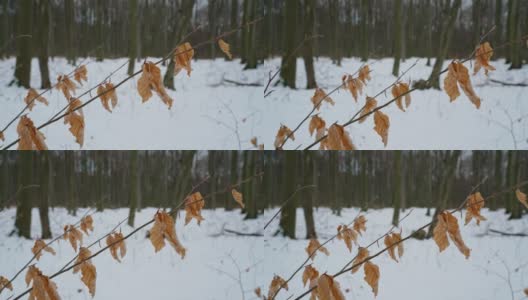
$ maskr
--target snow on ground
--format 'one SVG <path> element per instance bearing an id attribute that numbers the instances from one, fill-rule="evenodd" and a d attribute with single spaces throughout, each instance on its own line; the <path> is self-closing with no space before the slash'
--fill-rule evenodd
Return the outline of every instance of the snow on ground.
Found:
<path id="1" fill-rule="evenodd" d="M 263 97 L 264 87 L 240 87 L 223 82 L 223 78 L 242 82 L 266 84 L 270 72 L 274 72 L 280 64 L 280 59 L 268 60 L 256 70 L 244 71 L 239 61 L 229 62 L 218 60 L 197 60 L 193 65 L 194 71 L 191 78 L 182 73 L 176 79 L 177 92 L 170 92 L 176 103 L 170 112 L 156 96 L 143 105 L 136 90 L 136 79 L 128 82 L 118 90 L 119 104 L 113 114 L 106 112 L 98 100 L 85 109 L 86 118 L 85 149 L 226 149 L 251 149 L 250 139 L 256 137 L 269 149 L 273 149 L 274 140 L 281 123 L 294 128 L 312 108 L 311 99 L 314 90 L 292 90 L 277 86 L 268 98 Z M 387 109 L 391 122 L 388 149 L 438 150 L 445 149 L 528 149 L 528 101 L 525 87 L 506 87 L 490 82 L 482 73 L 473 79 L 477 93 L 483 98 L 482 110 L 477 110 L 464 95 L 451 104 L 446 93 L 437 90 L 420 91 L 413 94 L 413 102 L 407 113 L 401 112 L 394 106 Z M 0 118 L 2 127 L 21 110 L 26 90 L 7 86 L 11 80 L 15 63 L 14 58 L 0 62 L 0 98 L 1 103 Z M 326 58 L 316 60 L 316 75 L 320 86 L 328 91 L 339 85 L 343 74 L 355 72 L 362 64 L 358 59 L 344 59 L 340 68 Z M 348 121 L 362 105 L 354 102 L 350 94 L 343 90 L 332 96 L 336 103 L 335 107 L 324 105 L 320 115 L 329 123 Z M 373 80 L 366 89 L 366 94 L 373 96 L 396 80 L 391 74 L 392 59 L 372 60 Z M 384 149 L 381 140 L 373 130 L 373 121 L 369 120 L 363 124 L 354 126 L 349 129 L 356 145 L 361 149 Z M 79 149 L 65 125 L 59 122 L 43 130 L 51 149 Z M 89 81 L 79 93 L 97 84 L 113 70 L 125 63 L 126 59 L 105 60 L 102 64 L 86 59 Z M 46 95 L 51 104 L 48 108 L 39 104 L 29 116 L 38 124 L 43 124 L 67 103 L 58 90 Z M 498 70 L 491 74 L 491 78 L 513 83 L 528 82 L 528 68 L 509 72 L 504 61 L 493 62 Z M 405 81 L 427 78 L 430 71 L 423 59 L 404 77 Z M 51 76 L 54 80 L 58 74 L 69 73 L 73 68 L 63 59 L 56 59 L 50 62 Z M 308 123 L 298 132 L 296 142 L 288 144 L 288 148 L 296 148 L 301 145 L 306 146 L 313 141 L 308 132 Z M 299 88 L 305 86 L 304 63 L 299 59 L 297 80 Z M 37 60 L 33 60 L 32 86 L 38 87 L 40 83 Z M 110 78 L 115 83 L 126 77 L 126 66 Z M 16 123 L 5 134 L 8 142 L 17 138 Z M 416 59 L 408 59 L 402 66 L 403 71 L 414 63 Z M 389 100 L 390 94 L 377 98 L 381 104 Z"/>
<path id="2" fill-rule="evenodd" d="M 127 241 L 128 254 L 120 265 L 106 252 L 93 259 L 98 274 L 96 299 L 256 299 L 253 291 L 257 286 L 266 291 L 275 273 L 287 278 L 307 257 L 305 250 L 307 240 L 291 240 L 273 235 L 277 228 L 278 219 L 266 230 L 261 229 L 277 210 L 269 210 L 257 220 L 243 221 L 243 216 L 238 211 L 228 212 L 220 210 L 204 211 L 205 222 L 199 228 L 194 221 L 185 228 L 180 217 L 177 222 L 177 230 L 180 240 L 187 249 L 187 257 L 183 260 L 168 246 L 156 255 L 144 229 Z M 489 228 L 511 232 L 528 232 L 528 218 L 509 222 L 504 212 L 490 212 L 486 210 L 482 213 L 490 220 L 478 227 L 474 223 L 462 228 L 462 236 L 472 251 L 468 261 L 453 245 L 440 255 L 435 242 L 412 240 L 405 243 L 405 253 L 400 263 L 395 263 L 385 253 L 373 261 L 380 266 L 381 274 L 378 300 L 391 299 L 443 299 L 523 299 L 522 289 L 528 287 L 528 238 L 498 236 L 488 232 Z M 13 227 L 15 208 L 0 212 L 0 275 L 11 276 L 31 257 L 32 241 L 7 236 Z M 356 253 L 350 254 L 342 241 L 335 240 L 328 245 L 329 257 L 318 253 L 313 265 L 322 272 L 335 273 Z M 345 209 L 340 217 L 331 214 L 330 209 L 318 209 L 315 213 L 316 226 L 321 241 L 333 235 L 339 224 L 348 223 L 358 215 L 358 209 Z M 367 232 L 359 239 L 360 245 L 365 246 L 386 232 L 390 226 L 392 209 L 368 211 Z M 56 271 L 75 255 L 68 242 L 62 241 L 53 245 L 58 255 L 45 254 L 37 264 L 47 275 Z M 348 299 L 375 299 L 370 288 L 363 280 L 363 270 L 354 275 L 348 274 L 338 279 Z M 78 275 L 69 272 L 56 278 L 62 299 L 91 299 Z M 127 215 L 127 209 L 105 211 L 94 215 L 95 233 L 84 240 L 86 244 L 105 234 Z M 77 218 L 66 214 L 65 209 L 54 209 L 50 215 L 53 235 L 61 234 L 63 225 L 76 222 Z M 401 225 L 405 235 L 429 221 L 424 209 L 415 209 Z M 281 293 L 281 300 L 300 293 L 304 290 L 300 273 L 289 285 L 291 290 Z M 243 237 L 222 233 L 223 228 L 249 233 L 262 232 L 264 237 Z M 153 216 L 155 209 L 145 209 L 137 215 L 137 224 L 142 224 Z M 38 212 L 35 208 L 33 215 L 32 233 L 37 238 L 40 231 Z M 299 208 L 297 230 L 299 238 L 305 235 L 304 219 Z M 16 295 L 25 289 L 23 274 L 14 283 Z M 132 230 L 126 225 L 119 229 L 126 234 Z M 380 249 L 381 244 L 371 247 L 371 253 Z M 0 297 L 6 299 L 13 294 L 9 292 Z M 86 213 L 79 209 L 79 215 Z M 241 279 L 238 283 L 239 269 Z"/>

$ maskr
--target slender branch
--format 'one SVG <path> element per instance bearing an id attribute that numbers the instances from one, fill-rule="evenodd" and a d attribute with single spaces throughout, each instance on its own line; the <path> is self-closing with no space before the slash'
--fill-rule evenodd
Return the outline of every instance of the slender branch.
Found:
<path id="1" fill-rule="evenodd" d="M 317 188 L 317 186 L 315 185 L 306 185 L 308 186 L 304 186 L 297 189 L 284 201 L 281 207 L 266 224 L 264 227 L 264 231 L 272 222 L 283 210 L 288 202 L 296 196 L 300 191 L 311 188 Z"/>

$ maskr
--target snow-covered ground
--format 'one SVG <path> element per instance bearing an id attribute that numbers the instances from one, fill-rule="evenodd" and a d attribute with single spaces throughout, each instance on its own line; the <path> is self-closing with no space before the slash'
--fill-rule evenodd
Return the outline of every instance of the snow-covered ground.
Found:
<path id="1" fill-rule="evenodd" d="M 85 109 L 86 118 L 85 149 L 225 149 L 234 150 L 251 148 L 250 140 L 255 136 L 269 149 L 273 149 L 273 142 L 281 123 L 294 128 L 312 108 L 311 99 L 314 90 L 292 90 L 277 86 L 269 97 L 263 97 L 264 87 L 240 87 L 223 82 L 224 78 L 241 82 L 266 84 L 270 73 L 276 71 L 281 59 L 268 60 L 256 70 L 244 71 L 239 61 L 227 62 L 223 59 L 195 61 L 193 65 L 194 71 L 191 78 L 181 73 L 176 79 L 177 91 L 169 93 L 176 101 L 171 112 L 156 96 L 143 105 L 136 90 L 137 80 L 129 81 L 118 90 L 119 104 L 113 114 L 106 112 L 98 100 Z M 388 149 L 528 149 L 528 103 L 526 87 L 506 87 L 490 82 L 482 73 L 472 78 L 476 91 L 483 99 L 482 109 L 478 111 L 463 95 L 452 105 L 444 92 L 434 90 L 414 92 L 412 105 L 405 114 L 393 106 L 386 110 L 391 119 Z M 26 90 L 6 85 L 11 81 L 15 63 L 14 59 L 0 61 L 0 122 L 1 128 L 22 109 Z M 316 74 L 319 85 L 328 91 L 340 84 L 342 75 L 355 72 L 362 64 L 358 59 L 344 59 L 340 68 L 326 58 L 316 60 Z M 343 90 L 331 97 L 336 101 L 335 107 L 324 105 L 320 114 L 329 124 L 348 121 L 365 101 L 356 104 L 349 93 Z M 392 59 L 382 59 L 372 62 L 372 80 L 365 93 L 373 97 L 396 79 L 391 75 Z M 373 130 L 373 121 L 369 120 L 363 124 L 349 128 L 355 144 L 361 149 L 384 149 L 381 139 Z M 51 149 L 79 149 L 65 125 L 59 122 L 43 130 Z M 105 60 L 102 64 L 86 59 L 89 81 L 80 89 L 79 93 L 97 84 L 126 60 Z M 51 104 L 48 108 L 38 104 L 30 116 L 37 124 L 43 124 L 67 103 L 59 91 L 46 95 Z M 528 83 L 528 68 L 510 72 L 503 60 L 492 63 L 499 69 L 491 74 L 490 78 L 513 83 Z M 404 81 L 427 78 L 430 71 L 423 59 L 404 77 Z M 73 68 L 63 59 L 56 59 L 50 62 L 51 76 L 54 81 L 58 74 L 69 73 Z M 296 142 L 288 144 L 287 148 L 296 148 L 301 145 L 306 146 L 313 141 L 308 132 L 308 123 L 298 132 Z M 298 60 L 298 87 L 305 87 L 304 63 Z M 37 88 L 40 84 L 37 60 L 33 61 L 32 85 Z M 126 77 L 126 66 L 110 78 L 115 83 Z M 17 137 L 15 123 L 5 134 L 8 143 Z M 408 59 L 401 67 L 405 71 L 416 59 Z M 381 104 L 389 100 L 390 94 L 377 98 Z"/>
<path id="2" fill-rule="evenodd" d="M 307 241 L 273 237 L 278 225 L 276 220 L 264 231 L 263 226 L 277 210 L 269 210 L 257 220 L 243 221 L 243 216 L 238 211 L 210 210 L 202 212 L 205 220 L 199 228 L 194 221 L 185 228 L 180 217 L 177 222 L 177 232 L 182 243 L 187 249 L 187 256 L 183 261 L 169 246 L 156 255 L 144 229 L 127 241 L 128 252 L 122 263 L 115 262 L 107 252 L 92 259 L 97 268 L 97 299 L 256 299 L 253 290 L 260 286 L 266 293 L 274 273 L 286 278 L 305 261 Z M 462 235 L 466 243 L 472 250 L 470 259 L 466 260 L 453 245 L 440 255 L 434 240 L 405 242 L 405 253 L 399 264 L 392 261 L 386 253 L 373 260 L 379 265 L 381 273 L 378 299 L 443 299 L 524 299 L 522 290 L 528 286 L 528 238 L 499 236 L 487 232 L 490 228 L 511 232 L 528 232 L 528 218 L 510 222 L 504 213 L 484 210 L 482 214 L 490 220 L 477 227 L 474 223 L 462 228 Z M 15 208 L 0 212 L 0 275 L 11 276 L 30 258 L 33 242 L 8 236 L 13 227 Z M 359 214 L 356 209 L 345 209 L 340 217 L 331 214 L 330 209 L 318 209 L 315 213 L 316 226 L 321 241 L 333 235 L 339 224 L 348 223 Z M 335 273 L 356 253 L 350 254 L 342 241 L 335 240 L 328 245 L 330 256 L 318 254 L 313 265 L 322 272 Z M 358 242 L 365 246 L 386 232 L 390 226 L 392 209 L 368 211 L 367 231 Z M 62 299 L 91 299 L 81 280 L 80 276 L 70 272 L 55 278 Z M 37 266 L 47 274 L 55 272 L 73 257 L 74 253 L 69 243 L 62 241 L 53 245 L 58 255 L 44 254 Z M 371 289 L 363 280 L 363 270 L 354 275 L 348 274 L 338 279 L 348 299 L 374 299 Z M 85 245 L 104 234 L 127 216 L 127 209 L 105 211 L 94 215 L 95 233 L 84 239 Z M 424 209 L 415 209 L 401 225 L 404 236 L 429 221 Z M 77 218 L 66 214 L 65 209 L 54 209 L 50 215 L 52 230 L 55 235 L 61 234 L 63 225 L 76 222 Z M 304 291 L 300 274 L 289 284 L 290 289 L 281 293 L 279 298 L 284 299 Z M 242 237 L 223 233 L 223 228 L 249 233 L 262 232 L 264 237 Z M 153 216 L 155 209 L 144 209 L 137 217 L 137 224 L 142 224 Z M 38 210 L 33 210 L 32 234 L 38 238 L 40 228 Z M 302 210 L 298 209 L 297 234 L 303 238 L 305 231 Z M 26 288 L 23 274 L 14 283 L 16 295 Z M 133 230 L 125 225 L 119 229 L 125 234 Z M 381 244 L 371 247 L 371 253 L 380 249 Z M 8 291 L 0 299 L 7 299 L 13 294 Z M 80 210 L 80 216 L 87 210 Z"/>

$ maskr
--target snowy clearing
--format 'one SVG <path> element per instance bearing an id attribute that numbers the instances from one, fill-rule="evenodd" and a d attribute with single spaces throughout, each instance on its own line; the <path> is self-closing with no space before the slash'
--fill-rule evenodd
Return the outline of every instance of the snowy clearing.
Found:
<path id="1" fill-rule="evenodd" d="M 127 241 L 128 254 L 120 265 L 107 252 L 93 259 L 98 272 L 96 299 L 256 299 L 253 290 L 258 286 L 266 293 L 274 274 L 287 278 L 306 258 L 307 240 L 290 240 L 272 235 L 278 227 L 276 219 L 266 231 L 261 230 L 276 210 L 269 210 L 257 220 L 245 221 L 239 211 L 210 210 L 202 212 L 206 220 L 199 228 L 194 221 L 185 228 L 181 217 L 177 222 L 177 230 L 180 240 L 187 249 L 187 257 L 183 260 L 168 246 L 156 255 L 144 229 Z M 499 236 L 488 232 L 489 228 L 511 232 L 528 232 L 528 218 L 510 222 L 504 213 L 485 210 L 482 214 L 490 220 L 478 227 L 474 223 L 462 228 L 462 235 L 466 243 L 472 250 L 470 259 L 466 260 L 453 245 L 440 255 L 433 240 L 424 241 L 412 240 L 405 243 L 405 253 L 399 264 L 392 261 L 386 253 L 372 261 L 380 266 L 381 273 L 378 300 L 391 299 L 523 299 L 522 290 L 528 286 L 527 238 Z M 33 242 L 7 236 L 13 227 L 15 208 L 0 212 L 0 274 L 10 277 L 31 257 Z M 356 209 L 344 209 L 340 217 L 331 214 L 330 209 L 322 208 L 315 211 L 315 219 L 320 241 L 332 236 L 339 224 L 348 223 L 359 213 Z M 335 240 L 328 245 L 329 257 L 319 253 L 313 264 L 319 271 L 333 273 L 339 270 L 355 253 L 350 254 L 342 241 Z M 390 227 L 392 208 L 367 212 L 367 232 L 358 240 L 364 247 L 385 233 Z M 91 299 L 78 274 L 69 272 L 55 278 L 62 299 Z M 74 253 L 69 243 L 62 241 L 53 245 L 57 256 L 46 253 L 37 264 L 46 275 L 55 272 L 73 257 Z M 348 274 L 338 278 L 347 299 L 374 299 L 371 289 L 363 280 L 363 270 L 354 275 Z M 86 238 L 84 244 L 90 243 L 105 234 L 127 215 L 127 209 L 105 211 L 94 215 L 95 233 Z M 63 225 L 76 222 L 78 218 L 67 215 L 65 209 L 54 209 L 49 214 L 54 235 L 61 234 Z M 429 221 L 424 209 L 414 209 L 409 218 L 401 224 L 404 236 Z M 300 273 L 290 284 L 290 290 L 281 292 L 279 299 L 284 299 L 304 291 Z M 240 237 L 221 232 L 224 228 L 250 233 L 262 232 L 264 237 Z M 155 209 L 144 209 L 137 216 L 137 224 L 142 224 L 153 216 Z M 299 208 L 297 223 L 298 237 L 305 237 L 304 219 Z M 38 237 L 40 230 L 38 209 L 33 211 L 33 236 Z M 14 283 L 15 295 L 25 290 L 24 273 Z M 381 244 L 370 248 L 371 254 L 385 246 Z M 132 229 L 123 225 L 121 229 L 125 235 Z M 13 293 L 7 291 L 0 299 L 8 299 Z M 77 212 L 80 216 L 87 211 L 82 209 Z M 240 269 L 241 287 L 237 281 Z"/>
<path id="2" fill-rule="evenodd" d="M 239 61 L 227 62 L 223 59 L 195 61 L 191 79 L 181 73 L 176 79 L 176 92 L 170 92 L 176 103 L 170 112 L 156 96 L 144 105 L 136 90 L 137 78 L 128 82 L 118 90 L 119 104 L 112 115 L 104 110 L 99 100 L 85 108 L 86 124 L 84 149 L 155 149 L 159 150 L 220 149 L 230 150 L 251 149 L 250 141 L 254 136 L 268 149 L 272 149 L 276 134 L 281 124 L 294 128 L 312 108 L 311 100 L 314 90 L 292 90 L 277 86 L 268 98 L 263 97 L 264 87 L 242 87 L 223 82 L 225 78 L 241 82 L 266 84 L 270 73 L 280 66 L 280 59 L 270 60 L 256 70 L 244 71 Z M 464 95 L 450 105 L 448 96 L 442 91 L 431 90 L 414 92 L 412 105 L 405 114 L 394 105 L 386 110 L 391 119 L 388 149 L 412 150 L 477 149 L 528 149 L 528 103 L 526 87 L 506 87 L 490 82 L 482 73 L 472 79 L 476 91 L 483 99 L 482 110 L 477 110 Z M 5 74 L 0 79 L 0 99 L 2 103 L 0 118 L 3 128 L 24 106 L 23 100 L 27 92 L 23 88 L 8 87 L 15 63 L 14 59 L 0 61 L 0 73 Z M 326 58 L 316 60 L 316 73 L 319 85 L 328 91 L 339 85 L 343 74 L 355 72 L 362 64 L 358 59 L 345 59 L 339 68 Z M 320 114 L 329 124 L 348 121 L 364 103 L 356 104 L 348 92 L 342 90 L 332 96 L 336 103 L 335 108 L 324 104 Z M 370 61 L 373 79 L 366 89 L 366 94 L 375 95 L 396 80 L 391 74 L 392 59 Z M 373 121 L 371 117 L 366 123 L 348 128 L 358 149 L 369 150 L 384 149 L 381 139 L 373 130 Z M 58 122 L 43 130 L 49 149 L 72 150 L 79 149 L 65 124 Z M 86 59 L 89 81 L 78 90 L 78 94 L 94 86 L 126 61 L 125 59 L 107 60 L 101 63 Z M 64 96 L 56 90 L 44 96 L 51 102 L 48 108 L 39 103 L 29 115 L 38 126 L 48 120 L 66 104 Z M 491 74 L 490 78 L 513 83 L 528 83 L 528 68 L 507 72 L 507 65 L 500 61 L 493 64 L 499 69 Z M 425 66 L 426 60 L 422 58 L 415 67 L 404 77 L 404 81 L 427 78 L 431 69 Z M 308 132 L 308 123 L 296 134 L 297 140 L 287 145 L 288 150 L 308 145 L 313 141 Z M 54 80 L 58 74 L 69 73 L 73 68 L 63 59 L 55 59 L 50 64 L 51 76 Z M 305 84 L 304 63 L 298 59 L 298 86 L 302 88 Z M 4 146 L 17 138 L 15 122 L 6 132 Z M 40 84 L 37 60 L 33 60 L 32 85 L 37 88 Z M 126 66 L 110 79 L 115 83 L 126 77 Z M 414 63 L 416 59 L 408 59 L 402 66 L 403 71 Z M 390 93 L 377 99 L 381 104 L 391 99 Z"/>

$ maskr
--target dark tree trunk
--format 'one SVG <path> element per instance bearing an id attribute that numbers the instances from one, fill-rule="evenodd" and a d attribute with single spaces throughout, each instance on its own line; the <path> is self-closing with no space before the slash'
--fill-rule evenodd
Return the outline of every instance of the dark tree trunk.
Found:
<path id="1" fill-rule="evenodd" d="M 65 0 L 64 3 L 65 14 L 64 15 L 66 24 L 65 25 L 66 53 L 67 60 L 70 64 L 75 65 L 76 63 L 76 48 L 74 45 L 74 39 L 75 9 L 75 4 L 73 0 Z M 98 47 L 101 45 L 95 45 Z"/>
<path id="2" fill-rule="evenodd" d="M 392 180 L 393 184 L 392 189 L 393 187 L 393 215 L 392 224 L 395 226 L 399 226 L 400 211 L 402 199 L 402 169 L 402 165 L 401 161 L 402 159 L 402 155 L 401 151 L 394 151 L 394 168 L 393 170 L 394 174 Z"/>
<path id="3" fill-rule="evenodd" d="M 294 194 L 296 187 L 296 180 L 297 154 L 295 151 L 285 152 L 284 169 L 285 167 L 285 177 L 282 183 L 283 185 L 283 197 L 284 201 Z M 280 219 L 280 231 L 283 235 L 292 239 L 296 239 L 295 227 L 296 229 L 296 213 L 297 203 L 296 196 L 284 204 Z"/>
<path id="4" fill-rule="evenodd" d="M 51 88 L 51 84 L 48 65 L 49 39 L 50 8 L 49 0 L 39 0 L 37 8 L 38 10 L 37 14 L 38 26 L 36 30 L 36 36 L 35 40 L 38 41 L 38 55 L 39 65 L 41 77 L 41 88 L 46 89 Z"/>
<path id="5" fill-rule="evenodd" d="M 307 89 L 315 89 L 317 86 L 317 84 L 315 76 L 313 52 L 313 41 L 310 37 L 314 35 L 315 25 L 315 14 L 316 0 L 304 0 L 304 26 L 305 38 L 308 38 L 304 46 L 304 60 L 307 79 Z"/>
<path id="6" fill-rule="evenodd" d="M 49 201 L 52 197 L 53 187 L 53 173 L 51 157 L 49 157 L 53 154 L 46 153 L 39 157 L 43 162 L 40 166 L 40 175 L 41 189 L 42 193 L 39 193 L 40 200 L 39 203 L 39 213 L 41 224 L 41 239 L 48 239 L 52 238 L 50 226 L 49 213 Z"/>
<path id="7" fill-rule="evenodd" d="M 31 238 L 31 224 L 32 218 L 31 214 L 33 193 L 32 189 L 27 187 L 33 184 L 33 166 L 34 154 L 30 152 L 25 152 L 23 153 L 19 153 L 17 165 L 19 166 L 18 179 L 20 191 L 17 198 L 17 207 L 15 221 L 15 232 L 21 237 L 29 239 Z"/>
<path id="8" fill-rule="evenodd" d="M 136 212 L 138 204 L 139 193 L 140 183 L 139 179 L 138 160 L 138 151 L 130 151 L 130 178 L 129 176 L 130 183 L 130 191 L 129 208 L 129 212 L 128 225 L 134 228 Z"/>
<path id="9" fill-rule="evenodd" d="M 18 0 L 17 21 L 17 55 L 14 78 L 15 76 L 14 83 L 25 88 L 30 88 L 31 67 L 32 51 L 32 40 L 33 0 Z"/>
<path id="10" fill-rule="evenodd" d="M 135 61 L 138 55 L 138 42 L 137 44 L 138 36 L 138 26 L 137 22 L 138 14 L 137 15 L 138 7 L 138 0 L 130 0 L 129 3 L 129 23 L 130 21 L 129 30 L 129 45 L 128 43 L 129 51 L 129 58 L 128 71 L 128 75 L 133 75 L 135 68 Z"/>
<path id="11" fill-rule="evenodd" d="M 394 12 L 394 62 L 392 74 L 397 77 L 399 76 L 400 66 L 400 62 L 402 54 L 402 39 L 403 41 L 402 32 L 402 0 L 395 0 L 394 3 L 395 7 Z"/>
<path id="12" fill-rule="evenodd" d="M 296 87 L 296 68 L 297 62 L 296 57 L 298 56 L 294 52 L 296 47 L 295 42 L 296 44 L 297 20 L 298 0 L 290 0 L 285 3 L 284 21 L 285 29 L 284 50 L 284 54 L 282 58 L 281 69 L 281 77 L 283 82 L 285 86 L 295 89 Z"/>

